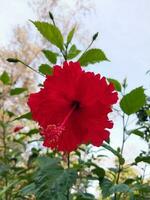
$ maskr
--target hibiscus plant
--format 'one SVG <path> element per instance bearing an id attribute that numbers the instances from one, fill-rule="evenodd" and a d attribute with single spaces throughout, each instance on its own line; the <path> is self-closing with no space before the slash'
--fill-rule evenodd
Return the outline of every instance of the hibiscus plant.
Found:
<path id="1" fill-rule="evenodd" d="M 33 200 L 99 200 L 103 199 L 112 200 L 142 200 L 150 199 L 150 190 L 149 181 L 145 176 L 146 169 L 150 163 L 149 151 L 141 151 L 134 161 L 130 163 L 124 158 L 124 148 L 129 137 L 133 135 L 140 138 L 146 142 L 147 148 L 150 138 L 150 126 L 149 122 L 150 108 L 149 98 L 145 94 L 144 87 L 138 87 L 127 93 L 127 80 L 125 79 L 122 83 L 112 78 L 106 78 L 101 75 L 85 70 L 86 66 L 109 60 L 101 49 L 91 47 L 96 40 L 99 33 L 94 34 L 90 43 L 85 50 L 81 51 L 74 42 L 74 35 L 77 27 L 73 27 L 66 37 L 63 36 L 60 30 L 57 26 L 53 14 L 49 13 L 51 23 L 47 22 L 31 21 L 45 39 L 51 44 L 50 48 L 42 49 L 42 53 L 47 60 L 47 64 L 42 64 L 36 69 L 18 58 L 8 58 L 7 61 L 15 64 L 20 63 L 24 65 L 38 75 L 39 79 L 42 83 L 37 86 L 38 90 L 30 93 L 27 88 L 15 87 L 16 83 L 11 78 L 11 74 L 5 71 L 0 76 L 1 86 L 1 99 L 0 122 L 1 140 L 0 147 L 1 151 L 0 168 L 0 187 L 2 188 L 0 192 L 0 199 L 5 200 L 20 200 L 24 199 Z M 110 137 L 114 122 L 111 119 L 111 112 L 120 117 L 122 124 L 122 130 L 119 131 L 122 138 L 122 143 L 120 147 L 113 148 Z M 15 99 L 17 95 L 19 99 L 26 97 L 26 103 L 28 106 L 28 111 L 19 115 L 11 110 L 11 104 L 5 102 L 10 98 Z M 106 157 L 114 160 L 114 167 L 110 167 Z M 129 124 L 135 116 L 136 120 L 131 130 Z M 141 174 L 136 170 L 142 162 Z M 109 153 L 104 153 L 104 150 Z"/>

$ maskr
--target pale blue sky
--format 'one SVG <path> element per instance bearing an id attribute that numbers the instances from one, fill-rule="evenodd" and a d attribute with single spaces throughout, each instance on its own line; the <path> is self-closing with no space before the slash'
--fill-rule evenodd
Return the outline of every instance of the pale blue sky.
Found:
<path id="1" fill-rule="evenodd" d="M 96 16 L 90 24 L 93 28 L 93 31 L 97 29 L 100 33 L 99 46 L 103 48 L 111 61 L 111 63 L 101 64 L 101 68 L 97 70 L 102 72 L 107 75 L 118 78 L 120 81 L 126 76 L 129 81 L 130 88 L 135 87 L 138 85 L 144 85 L 149 88 L 150 79 L 149 76 L 145 76 L 145 72 L 150 68 L 150 1 L 148 0 L 96 0 Z"/>
<path id="2" fill-rule="evenodd" d="M 7 44 L 7 40 L 10 39 L 12 32 L 14 26 L 19 25 L 25 24 L 30 17 L 31 17 L 32 19 L 33 15 L 31 8 L 28 7 L 27 0 L 0 0 L 0 37 L 0 46 L 1 44 L 3 45 Z"/>
<path id="3" fill-rule="evenodd" d="M 116 78 L 121 81 L 124 77 L 128 78 L 129 85 L 129 89 L 143 85 L 148 89 L 150 85 L 150 75 L 145 75 L 146 71 L 150 69 L 150 0 L 93 0 L 95 11 L 91 14 L 85 18 L 85 25 L 91 34 L 98 31 L 100 34 L 95 46 L 103 49 L 106 54 L 111 61 L 106 63 L 101 63 L 93 67 L 88 67 L 88 69 L 98 73 L 100 73 L 108 77 Z M 26 23 L 30 19 L 35 19 L 35 15 L 32 13 L 32 9 L 28 7 L 27 0 L 0 0 L 0 45 L 5 45 L 7 41 L 11 36 L 13 27 L 18 24 L 21 25 Z M 136 152 L 138 153 L 144 146 L 142 141 L 138 139 L 132 138 L 129 142 L 127 148 L 125 149 L 126 155 L 130 155 L 130 157 L 134 157 Z M 120 120 L 117 119 L 115 127 L 112 132 L 114 133 L 112 138 L 114 145 L 120 144 Z M 132 153 L 131 149 L 135 149 Z"/>

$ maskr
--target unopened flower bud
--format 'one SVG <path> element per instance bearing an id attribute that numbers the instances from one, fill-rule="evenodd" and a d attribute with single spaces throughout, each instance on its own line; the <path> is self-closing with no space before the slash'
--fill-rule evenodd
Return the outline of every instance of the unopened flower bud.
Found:
<path id="1" fill-rule="evenodd" d="M 93 41 L 97 39 L 95 38 L 97 38 L 99 33 L 98 32 L 94 34 L 93 37 Z"/>
<path id="2" fill-rule="evenodd" d="M 20 61 L 19 60 L 15 58 L 8 58 L 7 61 L 10 62 L 16 63 Z"/>
<path id="3" fill-rule="evenodd" d="M 53 22 L 54 18 L 53 15 L 49 10 L 49 16 L 52 20 Z"/>

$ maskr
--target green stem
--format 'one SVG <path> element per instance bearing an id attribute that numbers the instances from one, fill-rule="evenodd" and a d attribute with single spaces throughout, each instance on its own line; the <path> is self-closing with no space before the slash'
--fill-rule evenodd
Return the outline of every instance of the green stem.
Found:
<path id="1" fill-rule="evenodd" d="M 123 125 L 123 136 L 121 150 L 121 156 L 123 153 L 124 148 L 126 137 L 125 138 L 126 135 L 126 129 L 127 121 L 125 124 L 125 115 L 124 113 L 122 119 L 123 123 L 122 121 Z"/>
<path id="2" fill-rule="evenodd" d="M 68 45 L 65 45 L 66 49 L 65 50 L 65 56 L 67 62 L 68 50 Z"/>
<path id="3" fill-rule="evenodd" d="M 91 42 L 85 50 L 83 54 L 91 47 L 94 41 L 93 39 Z"/>
<path id="4" fill-rule="evenodd" d="M 125 119 L 125 113 L 123 113 L 122 118 L 123 133 L 122 142 L 120 153 L 122 157 L 123 153 L 124 147 L 126 140 L 126 128 L 128 124 L 129 116 L 126 121 Z M 120 177 L 121 173 L 123 170 L 124 169 L 123 165 L 119 162 L 118 171 L 116 178 L 116 179 L 115 183 L 118 184 L 119 182 Z M 126 84 L 124 80 L 123 87 L 122 96 L 126 95 L 125 94 Z M 119 199 L 119 195 L 118 197 L 117 193 L 115 193 L 114 198 L 114 200 L 115 200 Z"/>
<path id="5" fill-rule="evenodd" d="M 44 75 L 33 68 L 22 61 L 20 60 L 17 61 L 19 62 L 33 71 L 44 77 L 46 76 Z"/>
<path id="6" fill-rule="evenodd" d="M 65 48 L 64 52 L 62 49 L 61 52 L 61 53 L 65 61 L 67 61 L 68 49 L 68 45 L 66 44 L 64 44 Z"/>
<path id="7" fill-rule="evenodd" d="M 67 159 L 67 166 L 69 170 L 70 168 L 70 154 L 68 152 Z M 70 189 L 68 187 L 67 194 L 67 200 L 70 200 Z"/>
<path id="8" fill-rule="evenodd" d="M 55 20 L 53 19 L 52 18 L 53 25 L 56 26 Z"/>
<path id="9" fill-rule="evenodd" d="M 67 159 L 67 164 L 69 170 L 70 168 L 70 154 L 68 152 Z"/>
<path id="10" fill-rule="evenodd" d="M 91 47 L 93 43 L 96 39 L 98 35 L 98 31 L 95 35 L 94 33 L 92 40 L 86 49 L 83 54 Z"/>
<path id="11" fill-rule="evenodd" d="M 125 123 L 125 116 L 124 112 L 122 117 L 123 131 L 123 135 L 121 148 L 120 153 L 122 157 L 123 153 L 123 152 L 126 140 L 126 128 L 128 123 L 128 119 L 129 119 L 128 117 Z M 119 163 L 118 172 L 115 183 L 118 184 L 119 182 L 120 177 L 121 173 L 123 170 L 123 165 Z M 117 200 L 117 193 L 115 193 L 114 200 Z"/>

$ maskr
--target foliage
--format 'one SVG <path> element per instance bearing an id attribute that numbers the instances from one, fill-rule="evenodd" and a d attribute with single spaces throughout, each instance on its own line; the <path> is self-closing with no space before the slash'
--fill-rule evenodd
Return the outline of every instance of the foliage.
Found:
<path id="1" fill-rule="evenodd" d="M 102 50 L 98 49 L 92 49 L 85 51 L 81 57 L 80 57 L 78 61 L 79 61 L 82 66 L 87 66 L 88 64 L 92 64 L 97 63 L 103 61 L 108 61 L 108 60 Z"/>

